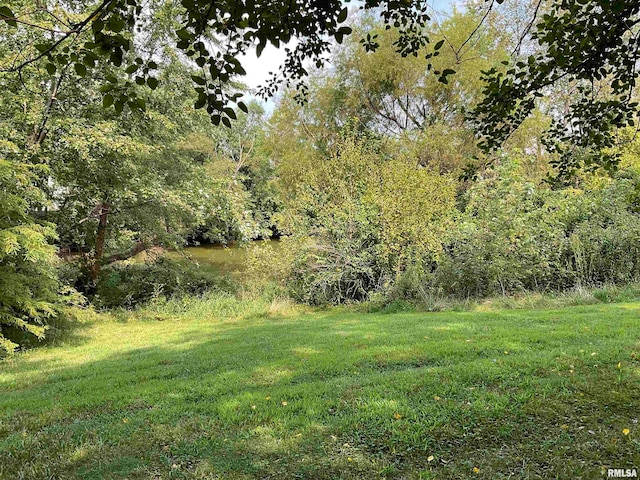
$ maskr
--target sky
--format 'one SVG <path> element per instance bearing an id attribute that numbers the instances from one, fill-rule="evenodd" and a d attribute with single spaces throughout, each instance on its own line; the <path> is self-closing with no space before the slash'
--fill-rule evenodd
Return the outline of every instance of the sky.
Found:
<path id="1" fill-rule="evenodd" d="M 255 50 L 249 52 L 239 59 L 247 72 L 246 76 L 241 80 L 252 89 L 256 89 L 265 83 L 270 76 L 269 72 L 277 71 L 284 61 L 286 56 L 284 49 L 287 45 L 284 45 L 277 49 L 271 45 L 267 45 L 259 58 L 255 55 Z M 461 4 L 460 0 L 432 0 L 431 5 L 437 16 L 444 15 L 450 12 L 454 4 Z M 273 110 L 274 105 L 272 100 L 265 101 L 257 99 L 265 108 L 269 112 Z M 350 12 L 355 11 L 359 2 L 351 2 L 348 6 Z M 254 95 L 247 98 L 255 99 Z M 289 47 L 295 44 L 290 42 Z"/>

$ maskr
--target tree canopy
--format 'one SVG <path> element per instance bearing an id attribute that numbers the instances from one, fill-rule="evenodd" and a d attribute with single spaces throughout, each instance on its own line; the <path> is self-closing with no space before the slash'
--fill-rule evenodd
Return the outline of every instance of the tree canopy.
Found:
<path id="1" fill-rule="evenodd" d="M 635 90 L 637 75 L 637 63 L 640 58 L 640 2 L 631 0 L 596 1 L 584 0 L 537 1 L 534 13 L 514 50 L 514 60 L 505 61 L 506 68 L 501 69 L 494 67 L 484 72 L 484 100 L 473 110 L 484 151 L 490 151 L 500 146 L 535 108 L 537 98 L 541 98 L 552 86 L 562 82 L 572 85 L 574 92 L 566 108 L 553 111 L 553 123 L 545 140 L 546 148 L 557 156 L 553 161 L 561 178 L 570 176 L 580 167 L 614 169 L 619 161 L 618 155 L 604 150 L 614 146 L 617 128 L 634 125 L 638 112 Z M 516 55 L 524 39 L 529 34 L 539 48 L 528 55 Z"/>
<path id="2" fill-rule="evenodd" d="M 5 39 L 17 32 L 27 32 L 14 56 L 0 66 L 0 71 L 21 73 L 29 66 L 41 62 L 51 75 L 70 66 L 81 77 L 105 62 L 125 70 L 127 78 L 105 75 L 101 87 L 105 105 L 120 111 L 125 107 L 144 108 L 144 102 L 131 86 L 137 84 L 156 89 L 159 81 L 154 73 L 163 59 L 161 45 L 170 45 L 191 61 L 195 69 L 191 77 L 196 94 L 195 108 L 205 108 L 215 124 L 230 125 L 237 115 L 234 106 L 246 112 L 241 93 L 234 88 L 234 80 L 247 74 L 240 57 L 255 47 L 258 57 L 268 44 L 286 49 L 287 57 L 279 72 L 275 72 L 258 93 L 266 97 L 274 94 L 281 83 L 294 85 L 302 99 L 309 90 L 304 81 L 310 64 L 322 68 L 334 42 L 340 43 L 352 33 L 346 3 L 339 0 L 262 1 L 258 0 L 183 0 L 177 2 L 118 0 L 70 2 L 58 1 L 40 3 L 36 9 L 30 2 L 16 1 L 0 6 L 0 20 L 7 28 L 0 32 Z M 638 105 L 634 98 L 639 45 L 640 2 L 627 0 L 600 2 L 592 0 L 532 1 L 527 19 L 505 68 L 491 67 L 484 71 L 484 98 L 471 112 L 485 152 L 498 148 L 535 108 L 537 98 L 557 82 L 574 82 L 577 93 L 566 110 L 554 112 L 554 121 L 545 142 L 548 149 L 558 155 L 555 161 L 561 176 L 569 175 L 581 166 L 615 168 L 618 159 L 615 154 L 594 154 L 613 145 L 615 129 L 634 124 Z M 397 28 L 393 48 L 400 56 L 421 56 L 429 67 L 444 45 L 458 57 L 477 34 L 481 26 L 504 0 L 490 0 L 468 4 L 484 13 L 477 27 L 462 44 L 454 45 L 446 38 L 436 37 L 430 29 L 431 12 L 429 2 L 422 0 L 366 0 L 354 8 L 377 11 L 386 29 Z M 174 23 L 151 35 L 158 10 L 170 10 Z M 380 46 L 375 32 L 361 32 L 360 42 L 366 51 L 375 51 Z M 134 31 L 156 39 L 149 49 L 134 48 Z M 436 72 L 443 83 L 455 72 L 452 67 Z"/>
<path id="3" fill-rule="evenodd" d="M 0 67 L 2 71 L 20 72 L 28 66 L 40 61 L 46 62 L 45 68 L 52 74 L 70 64 L 79 75 L 85 75 L 103 61 L 123 69 L 130 77 L 122 86 L 114 77 L 105 77 L 105 103 L 121 110 L 126 103 L 132 107 L 141 106 L 134 93 L 128 91 L 127 85 L 135 83 L 155 89 L 159 83 L 154 73 L 162 59 L 152 50 L 141 56 L 132 55 L 132 31 L 145 32 L 154 20 L 155 9 L 173 8 L 177 23 L 174 30 L 166 32 L 165 42 L 171 43 L 199 68 L 191 77 L 198 97 L 195 103 L 196 108 L 206 108 L 215 124 L 222 122 L 227 125 L 236 117 L 233 105 L 246 112 L 241 93 L 228 88 L 233 78 L 247 74 L 238 57 L 255 46 L 258 57 L 268 43 L 278 48 L 296 38 L 296 45 L 287 49 L 287 58 L 278 75 L 274 75 L 261 90 L 262 95 L 273 95 L 281 81 L 292 82 L 301 87 L 307 72 L 305 61 L 310 60 L 318 67 L 324 64 L 323 55 L 329 52 L 333 41 L 340 43 L 353 30 L 345 24 L 349 11 L 340 0 L 268 1 L 252 0 L 240 1 L 181 0 L 179 5 L 172 2 L 143 2 L 139 0 L 104 0 L 97 5 L 93 2 L 74 2 L 77 14 L 61 16 L 56 14 L 58 6 L 67 2 L 61 1 L 35 8 L 26 1 L 0 7 L 0 20 L 15 30 L 28 30 L 38 33 L 46 32 L 46 38 L 26 43 L 10 62 Z M 386 25 L 399 28 L 400 33 L 395 47 L 402 56 L 415 53 L 430 41 L 423 30 L 430 18 L 427 12 L 428 2 L 424 0 L 366 0 L 361 9 L 379 9 Z M 375 40 L 370 38 L 363 41 L 368 49 L 376 48 Z"/>

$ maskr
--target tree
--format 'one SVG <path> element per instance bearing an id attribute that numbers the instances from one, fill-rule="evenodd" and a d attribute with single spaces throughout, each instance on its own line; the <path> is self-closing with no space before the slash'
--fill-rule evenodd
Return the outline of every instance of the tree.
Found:
<path id="1" fill-rule="evenodd" d="M 60 111 L 50 125 L 50 139 L 41 149 L 41 154 L 52 168 L 47 190 L 54 206 L 48 215 L 56 223 L 62 245 L 80 252 L 91 285 L 99 279 L 101 266 L 126 259 L 152 246 L 179 248 L 184 245 L 186 237 L 204 229 L 210 240 L 227 240 L 254 236 L 249 195 L 241 181 L 239 172 L 248 162 L 250 148 L 241 144 L 235 152 L 229 151 L 230 143 L 236 144 L 230 130 L 212 126 L 207 115 L 193 110 L 188 105 L 194 96 L 184 79 L 188 79 L 188 69 L 176 58 L 158 73 L 163 83 L 153 92 L 138 86 L 138 98 L 146 103 L 145 112 L 129 109 L 119 114 L 99 108 L 99 97 L 91 77 L 77 78 L 59 96 Z M 241 117 L 235 128 L 243 124 Z M 121 75 L 117 70 L 109 75 Z"/>
<path id="2" fill-rule="evenodd" d="M 42 219 L 41 215 L 48 205 L 47 199 L 41 187 L 50 173 L 48 166 L 39 158 L 38 151 L 46 136 L 46 126 L 53 103 L 52 99 L 58 90 L 60 78 L 51 78 L 49 83 L 40 83 L 41 77 L 31 74 L 34 70 L 29 68 L 22 77 L 0 75 L 2 98 L 0 102 L 0 352 L 12 352 L 28 337 L 42 339 L 48 327 L 47 322 L 61 313 L 60 306 L 62 298 L 55 270 L 56 258 L 53 243 L 56 238 L 55 225 Z M 17 38 L 9 37 L 0 42 L 0 60 L 15 50 Z"/>
<path id="3" fill-rule="evenodd" d="M 237 119 L 230 128 L 210 128 L 206 131 L 192 132 L 180 144 L 181 148 L 202 159 L 202 188 L 211 197 L 209 201 L 210 207 L 195 232 L 189 236 L 190 241 L 205 241 L 223 244 L 234 242 L 242 243 L 253 239 L 270 237 L 273 227 L 271 217 L 278 207 L 273 187 L 274 167 L 263 149 L 264 110 L 256 101 L 247 103 L 248 113 L 240 112 Z"/>
<path id="4" fill-rule="evenodd" d="M 304 106 L 296 105 L 293 92 L 286 93 L 271 121 L 273 128 L 271 142 L 278 147 L 276 154 L 283 157 L 282 150 L 296 148 L 302 141 L 311 142 L 315 148 L 324 150 L 339 137 L 345 128 L 356 128 L 374 133 L 384 140 L 385 150 L 392 156 L 410 151 L 421 163 L 446 171 L 456 170 L 465 165 L 478 152 L 472 126 L 465 118 L 463 107 L 470 108 L 481 100 L 480 72 L 509 57 L 504 46 L 509 39 L 490 25 L 475 35 L 473 44 L 467 45 L 461 53 L 459 48 L 477 26 L 481 16 L 474 12 L 454 12 L 452 16 L 438 25 L 431 25 L 428 30 L 429 36 L 442 42 L 439 56 L 431 60 L 431 69 L 424 59 L 428 52 L 422 49 L 420 56 L 403 58 L 394 52 L 399 33 L 395 28 L 386 30 L 384 24 L 373 16 L 365 16 L 356 23 L 354 35 L 337 48 L 331 59 L 332 69 L 311 73 L 308 100 Z M 379 46 L 375 52 L 365 52 L 357 38 L 366 34 L 374 35 Z M 450 72 L 456 69 L 456 74 L 446 83 L 439 81 L 440 74 L 433 71 Z M 295 142 L 288 137 L 294 132 L 298 136 Z"/>
<path id="5" fill-rule="evenodd" d="M 55 250 L 49 241 L 56 236 L 53 224 L 35 221 L 29 211 L 43 202 L 41 191 L 32 184 L 38 170 L 46 167 L 30 165 L 21 159 L 20 150 L 9 142 L 0 140 L 0 351 L 11 352 L 19 346 L 14 340 L 17 332 L 22 331 L 33 335 L 40 339 L 44 337 L 47 318 L 57 314 L 58 284 L 54 269 Z"/>
<path id="6" fill-rule="evenodd" d="M 61 16 L 55 14 L 57 6 L 69 6 L 64 0 L 41 3 L 35 10 L 29 2 L 19 1 L 0 7 L 1 39 L 8 40 L 18 31 L 45 34 L 45 40 L 29 34 L 12 59 L 0 67 L 0 71 L 19 72 L 41 62 L 52 75 L 71 66 L 81 76 L 105 62 L 122 68 L 129 76 L 125 81 L 104 85 L 105 102 L 117 109 L 142 107 L 130 85 L 137 84 L 157 88 L 158 80 L 153 73 L 163 58 L 152 50 L 143 55 L 131 55 L 133 32 L 150 30 L 156 9 L 171 7 L 178 28 L 163 30 L 163 39 L 171 42 L 200 69 L 192 77 L 197 96 L 195 107 L 206 109 L 215 124 L 230 125 L 236 114 L 233 104 L 246 111 L 241 92 L 231 89 L 233 79 L 246 73 L 238 58 L 255 46 L 258 56 L 268 43 L 278 47 L 295 39 L 297 44 L 287 48 L 287 58 L 281 70 L 259 91 L 264 95 L 272 95 L 282 81 L 299 86 L 301 98 L 307 91 L 303 79 L 307 74 L 306 61 L 322 66 L 333 42 L 341 43 L 353 30 L 344 24 L 349 13 L 340 0 L 272 1 L 254 0 L 182 0 L 179 5 L 161 0 L 144 3 L 140 0 L 103 0 L 97 5 L 91 2 L 74 2 L 76 14 Z M 614 130 L 634 122 L 638 107 L 634 94 L 639 45 L 638 30 L 640 3 L 629 0 L 598 1 L 592 0 L 536 1 L 528 12 L 531 16 L 514 47 L 515 60 L 504 69 L 493 67 L 485 71 L 485 99 L 473 110 L 483 147 L 487 153 L 501 145 L 534 109 L 536 98 L 544 95 L 546 89 L 560 81 L 575 81 L 580 94 L 567 114 L 557 118 L 549 133 L 547 148 L 557 155 L 555 162 L 561 176 L 568 176 L 579 166 L 615 168 L 617 156 L 602 154 L 602 149 L 614 145 Z M 426 54 L 422 51 L 430 43 L 428 2 L 423 0 L 366 0 L 359 8 L 378 11 L 386 28 L 398 27 L 400 31 L 393 48 L 402 56 L 422 56 L 429 61 L 438 55 L 443 43 L 439 42 Z M 504 0 L 486 0 L 483 19 L 461 47 L 470 44 L 491 11 Z M 361 41 L 365 51 L 374 51 L 380 46 L 375 36 L 368 33 Z M 531 38 L 542 48 L 525 58 L 521 46 Z M 438 71 L 441 82 L 446 82 L 453 69 Z"/>
<path id="7" fill-rule="evenodd" d="M 195 103 L 196 108 L 206 108 L 214 123 L 229 125 L 237 114 L 231 107 L 234 103 L 245 112 L 247 106 L 239 100 L 243 95 L 227 88 L 234 76 L 247 74 L 238 57 L 255 46 L 257 55 L 261 54 L 267 43 L 279 47 L 295 39 L 298 44 L 287 49 L 288 56 L 280 72 L 283 78 L 300 86 L 306 73 L 305 61 L 309 60 L 321 67 L 333 41 L 339 43 L 353 31 L 344 23 L 349 15 L 341 0 L 268 1 L 264 0 L 183 0 L 175 8 L 175 18 L 179 19 L 180 27 L 170 33 L 173 44 L 197 65 L 200 71 L 192 76 L 198 97 Z M 121 68 L 130 76 L 126 81 L 117 83 L 118 95 L 112 103 L 120 111 L 126 104 L 136 109 L 137 97 L 128 87 L 134 83 L 156 88 L 159 80 L 152 74 L 162 60 L 151 52 L 145 57 L 129 55 L 133 49 L 132 34 L 152 27 L 154 10 L 172 2 L 131 0 L 103 0 L 96 5 L 92 2 L 53 1 L 41 4 L 35 10 L 29 1 L 0 6 L 0 21 L 6 28 L 0 32 L 0 39 L 9 37 L 17 31 L 45 32 L 48 38 L 33 42 L 25 42 L 19 52 L 11 60 L 0 67 L 0 71 L 19 72 L 41 61 L 52 75 L 70 65 L 81 76 L 105 62 Z M 403 56 L 415 55 L 430 42 L 424 28 L 429 20 L 427 0 L 366 0 L 360 8 L 379 11 L 386 25 L 398 27 L 400 34 L 395 44 L 397 52 Z M 273 94 L 281 80 L 276 74 L 260 91 L 265 95 Z M 376 40 L 369 37 L 362 40 L 368 51 L 377 48 Z M 82 13 L 59 16 L 55 11 L 62 6 L 64 11 Z"/>
<path id="8" fill-rule="evenodd" d="M 3 93 L 0 105 L 0 245 L 0 308 L 1 348 L 8 350 L 16 348 L 17 328 L 42 338 L 49 318 L 60 314 L 58 284 L 54 265 L 58 246 L 80 250 L 88 273 L 95 282 L 102 265 L 131 255 L 147 245 L 180 246 L 187 235 L 208 216 L 213 216 L 220 202 L 231 196 L 231 192 L 218 191 L 220 184 L 209 182 L 201 159 L 184 147 L 184 139 L 195 132 L 211 135 L 216 129 L 205 112 L 194 112 L 189 104 L 194 102 L 188 68 L 169 48 L 161 50 L 164 62 L 156 75 L 163 83 L 152 91 L 134 83 L 125 86 L 127 73 L 109 64 L 96 64 L 91 75 L 69 63 L 50 68 L 46 63 L 34 62 L 27 65 L 16 75 L 0 72 L 0 87 Z M 47 41 L 52 33 L 45 29 L 15 29 L 0 21 L 0 65 L 10 62 L 21 45 L 32 45 Z M 135 53 L 155 50 L 166 30 L 173 28 L 171 12 L 155 10 L 155 28 L 135 38 Z M 27 9 L 30 5 L 39 20 L 58 17 L 62 22 L 75 21 L 78 15 L 74 9 L 47 9 L 51 4 L 31 2 L 14 2 L 11 7 Z M 135 101 L 120 111 L 100 107 L 116 105 L 124 96 Z"/>
<path id="9" fill-rule="evenodd" d="M 638 103 L 635 97 L 638 61 L 640 57 L 640 2 L 625 0 L 599 2 L 588 0 L 565 0 L 546 3 L 538 0 L 534 15 L 521 38 L 531 31 L 531 38 L 540 45 L 539 51 L 506 63 L 506 68 L 492 68 L 484 72 L 485 87 L 483 100 L 474 111 L 484 150 L 489 152 L 501 145 L 534 109 L 538 98 L 543 97 L 549 88 L 561 82 L 569 82 L 574 85 L 577 93 L 566 112 L 555 112 L 555 118 L 546 138 L 546 147 L 557 156 L 553 161 L 561 180 L 569 177 L 578 169 L 603 167 L 608 170 L 614 170 L 620 157 L 608 149 L 614 146 L 616 129 L 629 125 L 633 126 L 638 113 Z"/>

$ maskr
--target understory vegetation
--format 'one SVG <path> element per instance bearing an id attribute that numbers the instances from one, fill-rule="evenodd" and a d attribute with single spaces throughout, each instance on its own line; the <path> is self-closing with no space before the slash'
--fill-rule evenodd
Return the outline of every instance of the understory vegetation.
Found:
<path id="1" fill-rule="evenodd" d="M 434 175 L 409 163 L 383 162 L 384 168 L 398 169 L 402 172 L 386 185 L 387 171 L 378 175 L 369 163 L 365 171 L 375 176 L 375 195 L 370 192 L 365 175 L 347 175 L 358 170 L 350 152 L 340 156 L 339 171 L 330 171 L 312 187 L 307 181 L 302 192 L 280 214 L 287 220 L 301 222 L 289 228 L 293 235 L 276 252 L 268 245 L 262 252 L 258 247 L 250 259 L 249 273 L 264 281 L 278 282 L 285 293 L 300 301 L 315 304 L 338 303 L 369 298 L 373 295 L 394 299 L 419 300 L 430 296 L 479 297 L 528 291 L 546 292 L 609 284 L 622 285 L 640 279 L 640 219 L 637 196 L 640 178 L 634 171 L 620 172 L 614 179 L 600 179 L 592 185 L 556 190 L 530 180 L 522 171 L 521 161 L 505 158 L 456 199 L 453 180 L 442 175 Z M 411 178 L 411 183 L 403 183 L 399 178 Z M 325 162 L 323 167 L 331 170 L 331 163 Z M 307 215 L 299 214 L 298 208 L 305 209 Z"/>

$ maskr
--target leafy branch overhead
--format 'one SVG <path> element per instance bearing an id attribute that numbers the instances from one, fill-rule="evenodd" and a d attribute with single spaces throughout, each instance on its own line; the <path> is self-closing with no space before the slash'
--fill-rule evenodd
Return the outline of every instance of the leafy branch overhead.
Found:
<path id="1" fill-rule="evenodd" d="M 287 49 L 287 57 L 279 73 L 274 73 L 258 93 L 265 97 L 273 95 L 281 83 L 292 85 L 304 92 L 304 79 L 307 74 L 306 61 L 322 68 L 333 42 L 341 43 L 353 30 L 346 24 L 349 9 L 339 0 L 181 0 L 177 21 L 180 26 L 172 32 L 172 38 L 165 39 L 191 60 L 194 68 L 193 83 L 198 96 L 194 107 L 206 109 L 215 124 L 223 123 L 228 126 L 236 116 L 234 106 L 246 112 L 248 107 L 239 99 L 243 96 L 231 88 L 233 79 L 247 74 L 239 58 L 254 48 L 259 57 L 267 45 L 280 47 L 295 39 L 295 46 Z M 151 21 L 154 4 L 137 0 L 104 0 L 76 19 L 61 19 L 43 7 L 46 21 L 32 22 L 33 10 L 14 10 L 5 5 L 0 7 L 0 20 L 13 29 L 31 29 L 47 31 L 50 40 L 30 46 L 16 56 L 12 64 L 2 66 L 0 71 L 17 72 L 34 63 L 44 61 L 46 70 L 52 75 L 71 64 L 77 75 L 84 76 L 104 62 L 123 68 L 130 77 L 129 82 L 156 88 L 159 82 L 152 74 L 162 60 L 158 56 L 143 60 L 133 53 L 134 33 L 145 32 L 145 24 Z M 367 0 L 357 8 L 378 10 L 388 28 L 398 28 L 400 33 L 396 46 L 400 56 L 415 55 L 430 42 L 424 28 L 430 19 L 427 0 Z M 143 102 L 111 76 L 103 86 L 104 106 L 114 106 L 119 112 L 127 104 L 132 108 L 144 108 Z M 366 44 L 367 50 L 376 50 L 376 43 L 369 38 Z M 450 71 L 440 74 L 444 82 Z"/>
<path id="2" fill-rule="evenodd" d="M 563 111 L 557 105 L 551 108 L 553 123 L 545 139 L 546 148 L 557 156 L 553 161 L 561 179 L 570 177 L 577 169 L 603 167 L 608 170 L 614 170 L 619 160 L 616 154 L 607 151 L 614 146 L 616 130 L 626 126 L 634 126 L 639 107 L 634 94 L 637 75 L 637 63 L 640 58 L 640 2 L 627 0 L 600 2 L 585 0 L 568 0 L 549 2 L 539 0 L 530 24 L 532 39 L 538 43 L 540 52 L 505 63 L 505 68 L 492 68 L 482 73 L 486 84 L 483 101 L 473 110 L 472 115 L 482 140 L 481 146 L 487 153 L 500 146 L 536 107 L 536 99 L 545 97 L 553 86 L 562 83 L 574 85 L 576 95 Z"/>
<path id="3" fill-rule="evenodd" d="M 171 4 L 174 22 L 158 43 L 173 46 L 192 68 L 191 80 L 196 93 L 195 108 L 206 109 L 214 124 L 230 125 L 238 110 L 248 111 L 235 82 L 246 73 L 241 58 L 254 50 L 260 56 L 268 45 L 286 48 L 286 61 L 257 92 L 264 97 L 273 96 L 281 84 L 295 87 L 301 100 L 309 93 L 305 83 L 308 65 L 325 66 L 331 47 L 352 33 L 346 2 L 339 0 L 182 0 L 178 2 L 130 0 L 103 0 L 99 3 L 60 0 L 34 5 L 18 2 L 0 6 L 0 38 L 16 31 L 31 39 L 8 62 L 0 65 L 0 72 L 21 72 L 31 66 L 43 66 L 51 76 L 69 71 L 102 79 L 103 105 L 119 112 L 126 108 L 145 109 L 145 103 L 131 87 L 137 84 L 156 89 L 159 81 L 154 72 L 167 60 L 157 49 L 141 55 L 138 45 L 152 29 L 155 10 Z M 484 97 L 469 112 L 485 153 L 491 153 L 502 145 L 551 91 L 559 84 L 570 85 L 574 92 L 565 106 L 551 105 L 545 109 L 554 121 L 545 139 L 546 150 L 552 153 L 560 177 L 569 177 L 581 167 L 615 169 L 619 159 L 611 151 L 618 128 L 634 125 L 638 107 L 635 97 L 636 67 L 640 54 L 640 0 L 532 0 L 530 15 L 514 49 L 512 60 L 483 71 Z M 365 0 L 350 9 L 374 10 L 386 28 L 398 31 L 394 46 L 397 55 L 423 57 L 427 71 L 445 44 L 457 55 L 479 35 L 482 26 L 503 0 L 489 0 L 468 5 L 484 13 L 476 28 L 457 49 L 444 38 L 431 45 L 429 31 L 430 17 L 428 0 Z M 360 43 L 364 51 L 373 52 L 379 48 L 379 40 L 374 32 L 363 32 Z M 106 64 L 123 70 L 127 76 L 118 78 L 114 74 L 93 75 Z M 455 73 L 456 66 L 433 72 L 443 84 Z M 60 15 L 60 11 L 79 13 Z"/>

